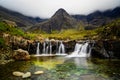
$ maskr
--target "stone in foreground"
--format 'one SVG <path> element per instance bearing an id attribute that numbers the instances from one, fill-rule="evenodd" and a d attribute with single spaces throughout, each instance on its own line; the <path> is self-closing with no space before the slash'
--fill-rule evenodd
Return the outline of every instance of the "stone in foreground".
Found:
<path id="1" fill-rule="evenodd" d="M 22 78 L 27 78 L 31 76 L 31 72 L 28 72 L 24 74 L 23 73 Z"/>
<path id="2" fill-rule="evenodd" d="M 43 71 L 38 71 L 34 72 L 34 74 L 39 75 L 39 74 L 43 74 L 45 72 Z"/>
<path id="3" fill-rule="evenodd" d="M 13 72 L 14 77 L 15 76 L 18 76 L 19 77 L 24 75 L 24 73 L 17 71 Z"/>
<path id="4" fill-rule="evenodd" d="M 30 59 L 30 55 L 29 55 L 28 51 L 22 50 L 23 49 L 18 49 L 17 51 L 16 49 L 13 55 L 13 58 L 16 60 L 29 60 Z"/>

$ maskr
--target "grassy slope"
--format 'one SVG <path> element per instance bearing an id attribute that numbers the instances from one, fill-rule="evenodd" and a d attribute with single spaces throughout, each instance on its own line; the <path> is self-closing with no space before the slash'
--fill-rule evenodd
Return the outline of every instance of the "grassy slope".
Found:
<path id="1" fill-rule="evenodd" d="M 118 19 L 106 25 L 101 27 L 96 30 L 98 34 L 96 35 L 98 35 L 100 39 L 112 39 L 113 40 L 118 39 L 116 40 L 120 39 L 120 19 Z"/>
<path id="2" fill-rule="evenodd" d="M 96 34 L 95 31 L 91 30 L 83 30 L 81 31 L 73 29 L 67 29 L 69 30 L 64 30 L 60 32 L 52 32 L 51 34 L 47 34 L 47 33 L 42 34 L 41 33 L 42 37 L 47 38 L 62 39 L 68 39 L 72 40 L 81 39 L 89 38 L 95 35 Z"/>

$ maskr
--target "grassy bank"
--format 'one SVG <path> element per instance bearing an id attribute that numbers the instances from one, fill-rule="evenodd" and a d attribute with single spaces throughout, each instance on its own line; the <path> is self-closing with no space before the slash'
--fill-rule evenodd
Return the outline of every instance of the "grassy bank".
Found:
<path id="1" fill-rule="evenodd" d="M 52 32 L 51 34 L 43 33 L 41 34 L 43 38 L 50 38 L 57 39 L 61 39 L 65 40 L 66 39 L 75 40 L 80 39 L 93 38 L 94 35 L 96 35 L 96 32 L 93 30 L 84 30 L 80 31 L 75 29 L 69 29 L 67 30 L 63 30 L 60 32 Z"/>

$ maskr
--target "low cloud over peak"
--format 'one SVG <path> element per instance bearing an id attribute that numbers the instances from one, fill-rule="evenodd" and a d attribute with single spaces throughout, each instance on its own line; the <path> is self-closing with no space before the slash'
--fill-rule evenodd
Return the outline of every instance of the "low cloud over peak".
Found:
<path id="1" fill-rule="evenodd" d="M 37 16 L 43 18 L 48 18 L 52 16 L 55 12 L 56 11 L 60 8 L 61 8 L 65 9 L 68 13 L 73 14 L 88 14 L 94 11 L 98 10 L 103 11 L 108 9 L 112 9 L 118 6 L 120 6 L 120 0 L 0 0 L 0 5 L 11 10 L 13 10 L 21 13 L 26 15 L 35 17 Z"/>

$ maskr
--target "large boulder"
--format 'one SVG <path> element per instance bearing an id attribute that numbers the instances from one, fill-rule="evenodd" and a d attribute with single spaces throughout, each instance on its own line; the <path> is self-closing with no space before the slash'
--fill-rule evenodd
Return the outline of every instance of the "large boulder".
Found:
<path id="1" fill-rule="evenodd" d="M 30 59 L 30 55 L 29 55 L 28 51 L 22 50 L 23 49 L 18 49 L 17 51 L 16 49 L 13 55 L 13 58 L 16 60 L 29 60 Z"/>
<path id="2" fill-rule="evenodd" d="M 119 58 L 120 59 L 119 51 L 120 49 L 120 41 L 118 40 L 98 40 L 100 41 L 96 41 L 93 48 L 91 54 L 92 52 L 91 56 L 93 57 L 106 58 Z"/>

